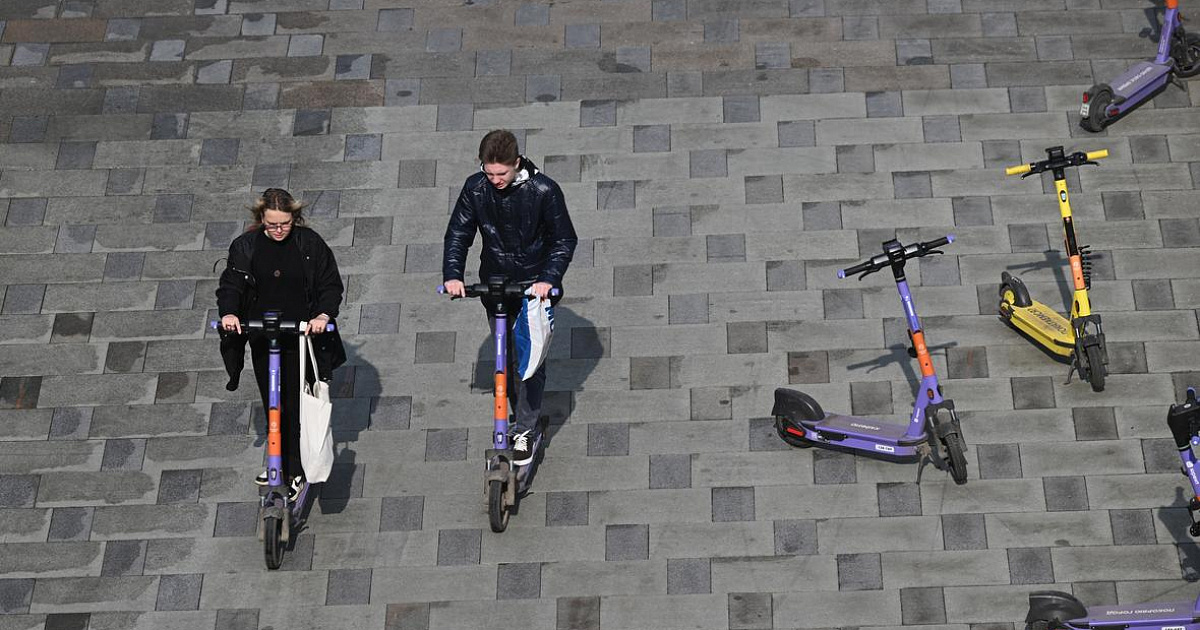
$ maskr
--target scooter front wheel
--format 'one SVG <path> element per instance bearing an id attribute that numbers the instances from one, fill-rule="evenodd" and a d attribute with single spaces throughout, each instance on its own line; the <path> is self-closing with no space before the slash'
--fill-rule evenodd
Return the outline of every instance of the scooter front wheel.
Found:
<path id="1" fill-rule="evenodd" d="M 1081 118 L 1080 125 L 1083 129 L 1095 133 L 1102 131 L 1108 124 L 1110 120 L 1107 111 L 1113 100 L 1113 94 L 1110 87 L 1105 86 L 1094 86 L 1088 93 L 1087 114 Z"/>
<path id="2" fill-rule="evenodd" d="M 1089 345 L 1085 347 L 1085 360 L 1086 366 L 1087 378 L 1094 392 L 1100 392 L 1104 390 L 1105 385 L 1106 367 L 1103 360 L 1101 349 L 1099 345 Z"/>
<path id="3" fill-rule="evenodd" d="M 282 540 L 282 532 L 283 524 L 281 519 L 273 516 L 263 518 L 264 536 L 264 557 L 267 568 L 271 570 L 277 570 L 281 565 L 284 553 L 284 544 Z"/>
<path id="4" fill-rule="evenodd" d="M 952 478 L 957 485 L 964 485 L 967 481 L 967 465 L 965 457 L 965 443 L 962 437 L 955 433 L 951 433 L 940 439 L 947 455 L 946 461 Z"/>
<path id="5" fill-rule="evenodd" d="M 498 533 L 505 531 L 509 520 L 509 506 L 505 504 L 505 493 L 504 482 L 497 480 L 489 481 L 488 504 L 489 520 L 492 531 Z"/>
<path id="6" fill-rule="evenodd" d="M 1180 37 L 1176 37 L 1173 45 L 1172 56 L 1175 60 L 1175 74 L 1182 78 L 1189 78 L 1200 74 L 1200 35 L 1193 33 L 1187 33 Z"/>
<path id="7" fill-rule="evenodd" d="M 791 423 L 782 417 L 775 417 L 775 428 L 780 438 L 786 443 L 791 446 L 799 448 L 808 448 L 813 446 L 812 442 L 803 436 L 792 432 L 793 431 L 802 431 L 791 426 Z"/>

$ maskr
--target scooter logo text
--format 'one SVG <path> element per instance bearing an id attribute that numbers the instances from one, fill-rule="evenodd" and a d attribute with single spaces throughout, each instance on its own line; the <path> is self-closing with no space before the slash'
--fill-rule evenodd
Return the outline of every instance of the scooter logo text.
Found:
<path id="1" fill-rule="evenodd" d="M 880 429 L 879 427 L 875 426 L 857 423 L 851 423 L 850 426 L 856 428 L 873 431 L 879 431 Z"/>
<path id="2" fill-rule="evenodd" d="M 1151 66 L 1145 68 L 1123 83 L 1116 88 L 1118 92 L 1123 91 L 1135 82 L 1152 72 L 1154 68 Z"/>

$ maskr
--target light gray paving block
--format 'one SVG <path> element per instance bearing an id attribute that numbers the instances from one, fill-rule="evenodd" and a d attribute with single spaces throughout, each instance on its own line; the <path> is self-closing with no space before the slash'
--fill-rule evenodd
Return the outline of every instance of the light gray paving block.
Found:
<path id="1" fill-rule="evenodd" d="M 776 627 L 832 627 L 841 624 L 857 625 L 868 621 L 891 625 L 899 625 L 901 621 L 900 610 L 900 590 L 876 590 L 872 591 L 846 591 L 836 592 L 814 591 L 783 593 L 773 597 L 773 619 Z"/>
<path id="2" fill-rule="evenodd" d="M 52 612 L 57 613 L 142 610 L 149 611 L 154 609 L 157 596 L 158 577 L 131 576 L 127 577 L 84 577 L 51 579 L 45 580 L 35 592 L 30 605 L 30 612 Z"/>

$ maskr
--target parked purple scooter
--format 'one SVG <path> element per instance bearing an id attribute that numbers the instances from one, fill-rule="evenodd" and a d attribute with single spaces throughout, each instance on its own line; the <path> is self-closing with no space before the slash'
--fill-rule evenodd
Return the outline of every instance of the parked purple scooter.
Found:
<path id="1" fill-rule="evenodd" d="M 1178 0 L 1166 0 L 1166 10 L 1160 33 L 1157 55 L 1152 61 L 1139 62 L 1108 83 L 1099 83 L 1093 86 L 1083 95 L 1080 126 L 1089 132 L 1099 132 L 1112 123 L 1153 96 L 1170 81 L 1183 87 L 1178 78 L 1189 78 L 1200 73 L 1200 35 L 1186 33 L 1182 25 L 1182 18 L 1178 11 Z"/>
<path id="2" fill-rule="evenodd" d="M 905 313 L 911 344 L 908 354 L 918 360 L 922 376 L 910 421 L 904 426 L 877 420 L 824 412 L 815 399 L 801 392 L 785 388 L 776 389 L 773 410 L 777 433 L 789 445 L 805 448 L 815 445 L 845 449 L 893 459 L 908 460 L 919 456 L 929 459 L 937 468 L 949 471 L 956 484 L 965 484 L 967 480 L 965 449 L 960 423 L 951 400 L 942 398 L 942 389 L 938 381 L 904 272 L 905 260 L 941 253 L 938 248 L 953 242 L 954 237 L 950 235 L 927 242 L 904 245 L 893 239 L 882 244 L 884 253 L 837 273 L 842 278 L 852 275 L 865 276 L 891 266 Z"/>
<path id="3" fill-rule="evenodd" d="M 1057 591 L 1036 591 L 1029 594 L 1029 609 L 1026 619 L 1026 630 L 1179 630 L 1200 630 L 1200 599 L 1191 601 L 1086 607 L 1073 595 Z M 1199 462 L 1192 448 L 1200 445 L 1200 437 L 1196 436 L 1200 428 L 1200 408 L 1195 389 L 1189 387 L 1184 402 L 1172 405 L 1168 413 L 1168 423 L 1178 448 L 1184 471 L 1192 486 L 1193 496 L 1188 507 L 1194 519 L 1189 532 L 1194 536 L 1200 535 L 1200 529 L 1195 520 L 1195 512 L 1200 506 L 1200 481 L 1196 469 Z"/>

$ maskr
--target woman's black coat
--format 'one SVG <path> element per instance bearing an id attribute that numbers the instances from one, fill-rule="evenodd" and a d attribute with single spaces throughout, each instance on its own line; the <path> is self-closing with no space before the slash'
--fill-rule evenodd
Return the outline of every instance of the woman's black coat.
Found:
<path id="1" fill-rule="evenodd" d="M 307 227 L 295 226 L 289 238 L 294 239 L 304 259 L 306 301 L 309 305 L 309 319 L 323 313 L 336 320 L 344 289 L 332 251 L 316 232 Z M 244 322 L 249 308 L 257 298 L 251 263 L 259 230 L 255 229 L 241 235 L 231 243 L 226 268 L 220 278 L 216 294 L 220 316 L 235 314 Z M 333 370 L 345 362 L 346 356 L 340 336 L 335 327 L 334 331 L 313 336 L 319 379 L 331 380 Z M 226 386 L 230 392 L 237 389 L 244 364 L 244 354 L 248 335 L 222 334 L 220 351 L 230 380 Z"/>

